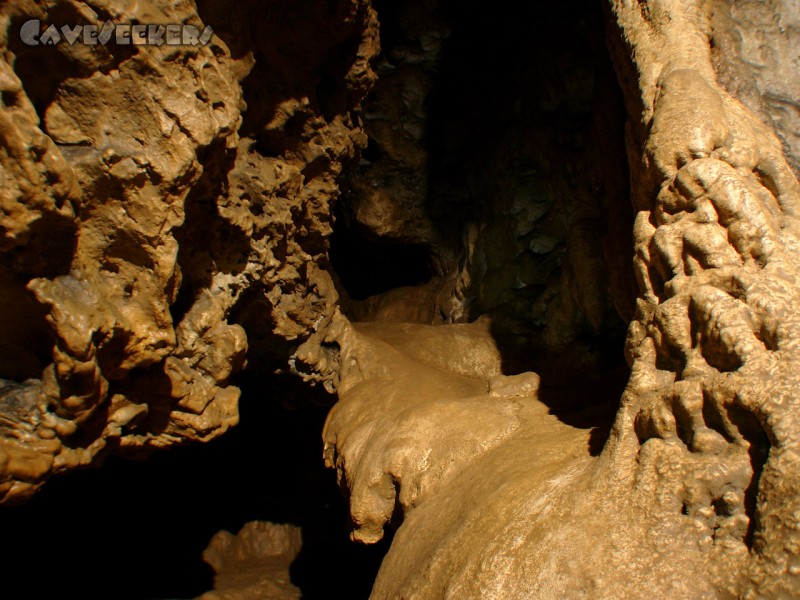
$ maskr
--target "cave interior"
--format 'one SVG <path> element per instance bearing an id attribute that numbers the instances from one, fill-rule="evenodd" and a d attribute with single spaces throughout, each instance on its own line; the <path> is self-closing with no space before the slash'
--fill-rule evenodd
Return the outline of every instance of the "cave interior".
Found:
<path id="1" fill-rule="evenodd" d="M 635 296 L 631 272 L 631 211 L 624 134 L 624 103 L 605 45 L 603 12 L 598 3 L 584 0 L 543 4 L 456 2 L 452 0 L 376 0 L 383 49 L 375 64 L 379 80 L 362 107 L 369 145 L 340 178 L 342 193 L 334 209 L 329 264 L 345 314 L 354 320 L 379 320 L 380 301 L 416 307 L 414 318 L 440 324 L 489 318 L 508 374 L 534 370 L 542 376 L 542 397 L 556 416 L 593 432 L 594 451 L 602 448 L 629 370 L 622 350 Z M 102 467 L 55 478 L 27 505 L 0 509 L 3 544 L 6 589 L 32 589 L 41 596 L 74 593 L 83 598 L 188 598 L 210 589 L 212 573 L 200 556 L 214 532 L 225 529 L 234 532 L 253 519 L 302 526 L 303 550 L 291 569 L 292 580 L 308 598 L 367 597 L 392 535 L 373 547 L 355 544 L 348 540 L 347 506 L 333 474 L 322 467 L 320 430 L 335 397 L 290 375 L 274 373 L 274 355 L 260 361 L 256 355 L 234 382 L 242 389 L 240 425 L 216 441 L 153 454 L 141 462 L 111 456 Z M 258 349 L 260 306 L 255 303 L 232 313 Z M 246 92 L 249 120 L 270 112 L 270 99 Z M 332 83 L 321 74 L 318 91 L 322 98 Z M 31 79 L 31 66 L 20 60 L 21 79 Z M 47 103 L 48 89 L 38 90 L 34 103 Z M 180 295 L 172 311 L 182 311 Z M 269 21 L 266 12 L 252 18 Z"/>

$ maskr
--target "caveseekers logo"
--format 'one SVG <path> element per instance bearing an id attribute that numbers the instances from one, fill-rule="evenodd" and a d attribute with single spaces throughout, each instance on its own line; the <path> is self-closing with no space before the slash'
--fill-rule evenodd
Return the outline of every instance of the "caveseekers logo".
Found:
<path id="1" fill-rule="evenodd" d="M 118 45 L 135 45 L 206 46 L 211 40 L 214 31 L 210 25 L 201 30 L 193 25 L 173 24 L 146 25 L 142 24 L 115 24 L 109 21 L 102 25 L 65 25 L 58 27 L 51 25 L 43 29 L 42 24 L 39 20 L 29 20 L 20 27 L 20 37 L 23 43 L 29 46 L 54 46 L 64 42 L 70 45 L 77 43 L 93 46 L 114 43 Z"/>

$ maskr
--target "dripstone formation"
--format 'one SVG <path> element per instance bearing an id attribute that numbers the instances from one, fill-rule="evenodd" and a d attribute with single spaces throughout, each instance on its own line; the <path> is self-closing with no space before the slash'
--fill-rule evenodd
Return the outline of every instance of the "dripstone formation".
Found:
<path id="1" fill-rule="evenodd" d="M 785 598 L 800 595 L 800 158 L 800 15 L 793 1 L 710 0 L 575 1 L 557 6 L 474 5 L 447 0 L 267 2 L 11 2 L 0 7 L 0 182 L 0 502 L 11 504 L 30 498 L 51 476 L 98 463 L 111 454 L 142 456 L 156 449 L 217 438 L 238 422 L 239 374 L 292 374 L 300 391 L 319 385 L 337 398 L 321 434 L 324 459 L 348 497 L 353 540 L 371 544 L 397 529 L 372 590 L 373 598 Z M 218 573 L 217 597 L 298 597 L 287 571 L 300 546 L 297 529 L 254 522 L 237 537 L 221 533 L 206 553 Z M 206 46 L 27 46 L 19 39 L 20 24 L 34 17 L 46 24 L 174 22 L 215 29 Z"/>
<path id="2" fill-rule="evenodd" d="M 336 177 L 365 141 L 354 110 L 374 79 L 368 63 L 378 46 L 375 12 L 362 3 L 319 4 L 317 15 L 284 2 L 270 9 L 284 19 L 264 31 L 248 16 L 256 7 L 187 3 L 54 3 L 47 9 L 32 2 L 4 4 L 3 123 L 3 361 L 3 427 L 0 495 L 7 501 L 27 497 L 51 475 L 90 464 L 109 452 L 132 452 L 215 438 L 237 422 L 239 390 L 229 382 L 248 360 L 270 362 L 276 353 L 286 368 L 292 347 L 322 327 L 335 308 L 335 290 L 324 268 L 331 202 L 339 192 Z M 213 21 L 218 35 L 209 46 L 24 46 L 18 38 L 19 25 L 30 18 L 56 23 L 117 21 L 202 23 L 201 13 Z M 248 340 L 245 327 L 261 332 Z"/>

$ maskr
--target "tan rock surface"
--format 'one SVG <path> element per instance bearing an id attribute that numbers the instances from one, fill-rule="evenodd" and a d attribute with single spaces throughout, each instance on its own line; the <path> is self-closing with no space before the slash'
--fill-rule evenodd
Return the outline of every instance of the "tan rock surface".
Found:
<path id="1" fill-rule="evenodd" d="M 430 476 L 425 453 L 446 454 L 465 445 L 455 410 L 441 405 L 426 424 L 442 421 L 435 440 L 423 435 L 417 445 L 409 443 L 401 425 L 388 426 L 364 406 L 342 423 L 342 415 L 356 401 L 346 385 L 327 429 L 351 433 L 334 441 L 341 455 L 335 462 L 352 491 L 351 508 L 356 526 L 378 527 L 389 519 L 395 482 L 405 517 L 373 589 L 374 598 L 671 597 L 795 597 L 799 592 L 797 526 L 797 368 L 794 357 L 798 267 L 796 218 L 800 189 L 773 132 L 719 85 L 713 66 L 703 3 L 661 2 L 610 4 L 618 30 L 611 42 L 629 110 L 628 151 L 633 180 L 635 269 L 640 292 L 626 345 L 631 374 L 614 427 L 602 453 L 595 459 L 586 449 L 585 435 L 552 418 L 525 418 L 511 429 L 498 423 L 491 430 L 502 437 L 460 464 L 458 475 L 425 482 L 428 493 L 418 507 L 404 497 L 404 485 Z M 432 383 L 415 381 L 403 391 L 405 362 L 394 357 L 389 391 L 371 393 L 371 406 L 392 418 L 392 403 L 415 402 Z M 364 507 L 361 489 L 363 477 L 376 484 L 376 500 Z M 357 384 L 365 390 L 386 380 L 386 369 L 377 368 L 376 374 Z M 433 410 L 441 400 L 437 398 L 413 411 Z M 418 453 L 417 461 L 397 461 L 397 445 L 401 458 Z M 343 343 L 343 356 L 360 353 Z M 376 362 L 389 353 L 372 351 Z M 472 392 L 460 390 L 465 402 Z"/>
<path id="2" fill-rule="evenodd" d="M 250 356 L 282 339 L 282 350 L 305 339 L 331 316 L 336 297 L 328 275 L 317 266 L 325 254 L 325 236 L 330 232 L 330 203 L 339 192 L 335 178 L 365 141 L 351 113 L 373 80 L 367 61 L 377 50 L 375 14 L 363 2 L 341 1 L 339 26 L 329 27 L 323 10 L 303 12 L 307 30 L 285 29 L 281 40 L 247 31 L 250 6 L 232 10 L 212 2 L 193 3 L 78 3 L 67 1 L 45 6 L 23 1 L 3 4 L 2 19 L 3 168 L 2 263 L 4 322 L 0 347 L 3 358 L 3 436 L 0 445 L 0 500 L 25 498 L 51 474 L 94 463 L 109 451 L 133 452 L 217 437 L 238 421 L 238 389 L 229 381 L 245 364 L 249 345 L 243 325 L 232 321 L 233 311 L 248 328 L 257 317 L 262 337 Z M 188 22 L 202 27 L 204 18 L 213 18 L 218 34 L 208 46 L 98 46 L 94 51 L 84 44 L 26 47 L 18 39 L 19 24 L 30 17 L 58 24 L 112 22 Z M 332 89 L 316 94 L 319 78 L 335 78 Z M 263 59 L 286 47 L 297 48 L 279 61 Z M 275 3 L 290 22 L 298 9 Z M 333 74 L 326 63 L 342 63 Z M 12 352 L 22 342 L 25 352 Z"/>
<path id="3" fill-rule="evenodd" d="M 301 597 L 300 590 L 290 583 L 289 567 L 300 551 L 302 542 L 300 529 L 289 525 L 278 525 L 266 522 L 249 522 L 235 535 L 225 531 L 216 534 L 203 554 L 203 559 L 215 570 L 214 590 L 201 595 L 200 600 L 295 600 Z"/>
<path id="4" fill-rule="evenodd" d="M 502 39 L 491 49 L 475 44 L 475 32 L 505 26 L 499 10 L 467 18 L 449 4 L 430 0 L 385 11 L 384 50 L 379 57 L 378 16 L 368 0 L 132 3 L 11 0 L 0 9 L 0 503 L 26 499 L 53 474 L 98 463 L 109 452 L 135 453 L 220 436 L 238 420 L 236 373 L 287 371 L 339 395 L 323 431 L 324 458 L 349 496 L 354 540 L 376 542 L 388 526 L 399 527 L 373 589 L 374 598 L 783 598 L 800 596 L 800 426 L 798 422 L 800 247 L 797 110 L 797 9 L 790 1 L 612 0 L 604 4 L 610 63 L 599 35 L 601 15 L 579 14 L 547 36 L 548 21 L 570 8 L 544 6 L 538 37 Z M 300 544 L 297 530 L 258 523 L 215 539 L 206 556 L 218 573 L 218 589 L 206 597 L 298 597 L 286 574 Z M 25 47 L 16 36 L 21 20 L 35 17 L 47 22 L 146 21 L 213 22 L 216 35 L 206 47 Z M 327 253 L 334 225 L 377 243 L 414 244 L 429 252 L 430 282 L 352 300 Z M 628 384 L 616 406 L 607 352 L 627 327 Z M 616 416 L 602 451 L 596 446 L 610 409 Z"/>

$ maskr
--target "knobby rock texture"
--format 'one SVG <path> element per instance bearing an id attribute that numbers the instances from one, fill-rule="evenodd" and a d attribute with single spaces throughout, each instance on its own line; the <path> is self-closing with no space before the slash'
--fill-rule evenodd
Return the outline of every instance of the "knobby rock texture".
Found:
<path id="1" fill-rule="evenodd" d="M 271 365 L 277 355 L 285 369 L 293 348 L 323 326 L 332 314 L 337 296 L 324 267 L 337 176 L 366 142 L 356 109 L 374 78 L 368 62 L 378 49 L 376 13 L 363 2 L 318 3 L 304 9 L 290 3 L 248 4 L 173 2 L 23 2 L 5 2 L 2 8 L 2 182 L 2 291 L 0 497 L 6 501 L 26 498 L 52 474 L 95 463 L 109 452 L 139 452 L 186 442 L 212 440 L 237 422 L 239 390 L 229 380 L 249 361 Z M 57 25 L 140 22 L 193 24 L 201 28 L 211 19 L 217 32 L 209 46 L 24 46 L 18 36 L 19 26 L 32 17 Z M 268 28 L 252 16 L 263 11 L 271 15 Z M 248 358 L 248 328 L 257 334 Z"/>
<path id="2" fill-rule="evenodd" d="M 294 526 L 255 521 L 247 523 L 235 536 L 225 530 L 214 536 L 203 554 L 203 559 L 215 570 L 214 590 L 201 595 L 201 600 L 261 600 L 267 598 L 277 600 L 296 600 L 301 597 L 300 590 L 290 582 L 289 567 L 300 551 L 302 545 L 301 530 Z"/>
<path id="3" fill-rule="evenodd" d="M 615 184 L 613 152 L 600 169 L 606 216 L 605 235 L 591 220 L 591 205 L 566 211 L 566 237 L 551 234 L 550 251 L 567 250 L 556 269 L 562 283 L 538 324 L 525 303 L 531 280 L 501 262 L 520 240 L 539 250 L 541 223 L 533 219 L 535 238 L 526 238 L 532 221 L 512 206 L 510 223 L 503 223 L 503 206 L 485 192 L 465 225 L 456 298 L 492 318 L 493 340 L 507 342 L 496 368 L 507 378 L 508 330 L 529 334 L 528 353 L 569 349 L 575 378 L 591 364 L 575 343 L 586 329 L 603 332 L 603 315 L 611 306 L 629 325 L 624 349 L 631 373 L 603 450 L 595 456 L 580 420 L 589 419 L 601 393 L 584 391 L 578 410 L 550 422 L 542 414 L 555 414 L 545 386 L 559 375 L 547 361 L 532 363 L 540 373 L 520 373 L 529 386 L 498 383 L 496 370 L 482 368 L 480 345 L 442 341 L 438 358 L 425 351 L 432 332 L 420 331 L 408 343 L 408 325 L 378 324 L 334 334 L 343 349 L 339 404 L 332 410 L 324 435 L 327 459 L 349 491 L 355 539 L 374 541 L 387 523 L 402 520 L 372 592 L 375 598 L 645 597 L 792 597 L 800 591 L 797 537 L 797 368 L 794 357 L 798 270 L 796 214 L 800 191 L 792 166 L 799 152 L 793 138 L 797 86 L 780 72 L 793 69 L 794 13 L 790 4 L 677 2 L 612 2 L 606 9 L 609 49 L 627 110 L 624 143 L 631 189 Z M 615 192 L 629 193 L 636 295 L 633 307 L 623 301 L 627 273 L 613 261 L 615 251 L 598 252 L 592 238 L 613 249 L 613 234 L 620 231 Z M 508 158 L 487 171 L 505 201 L 516 200 L 503 175 L 514 166 Z M 755 44 L 746 51 L 761 54 L 757 69 L 741 47 L 752 35 L 778 36 L 777 47 Z M 431 363 L 452 373 L 432 386 L 425 372 Z M 458 382 L 460 364 L 471 361 L 472 388 Z M 580 187 L 572 185 L 561 208 L 580 201 Z M 529 328 L 508 325 L 515 313 L 527 315 Z M 542 199 L 533 171 L 524 190 Z M 527 167 L 546 164 L 544 158 L 523 154 Z M 499 151 L 520 150 L 507 138 L 496 144 Z M 567 111 L 536 129 L 541 137 Z M 518 200 L 524 210 L 540 209 L 535 202 Z M 760 35 L 745 24 L 766 23 Z M 602 92 L 600 70 L 596 70 L 594 89 Z M 375 343 L 390 343 L 391 349 L 375 350 Z M 515 254 L 514 266 L 524 266 L 524 257 Z M 409 383 L 403 371 L 418 375 Z"/>
<path id="4" fill-rule="evenodd" d="M 389 526 L 397 530 L 372 591 L 373 598 L 790 597 L 800 595 L 800 430 L 797 389 L 800 385 L 800 242 L 798 8 L 788 0 L 613 0 L 516 9 L 502 3 L 493 11 L 447 0 L 268 2 L 10 2 L 1 7 L 0 111 L 2 200 L 0 253 L 0 502 L 29 498 L 51 475 L 98 462 L 111 451 L 130 454 L 218 436 L 238 422 L 237 372 L 292 372 L 301 385 L 321 385 L 339 397 L 322 431 L 324 459 L 349 497 L 353 540 L 373 544 Z M 257 523 L 214 539 L 205 557 L 218 573 L 216 597 L 298 597 L 286 574 L 300 544 L 295 529 Z M 140 21 L 212 24 L 216 35 L 207 47 L 26 47 L 16 33 L 29 17 L 56 24 Z"/>

